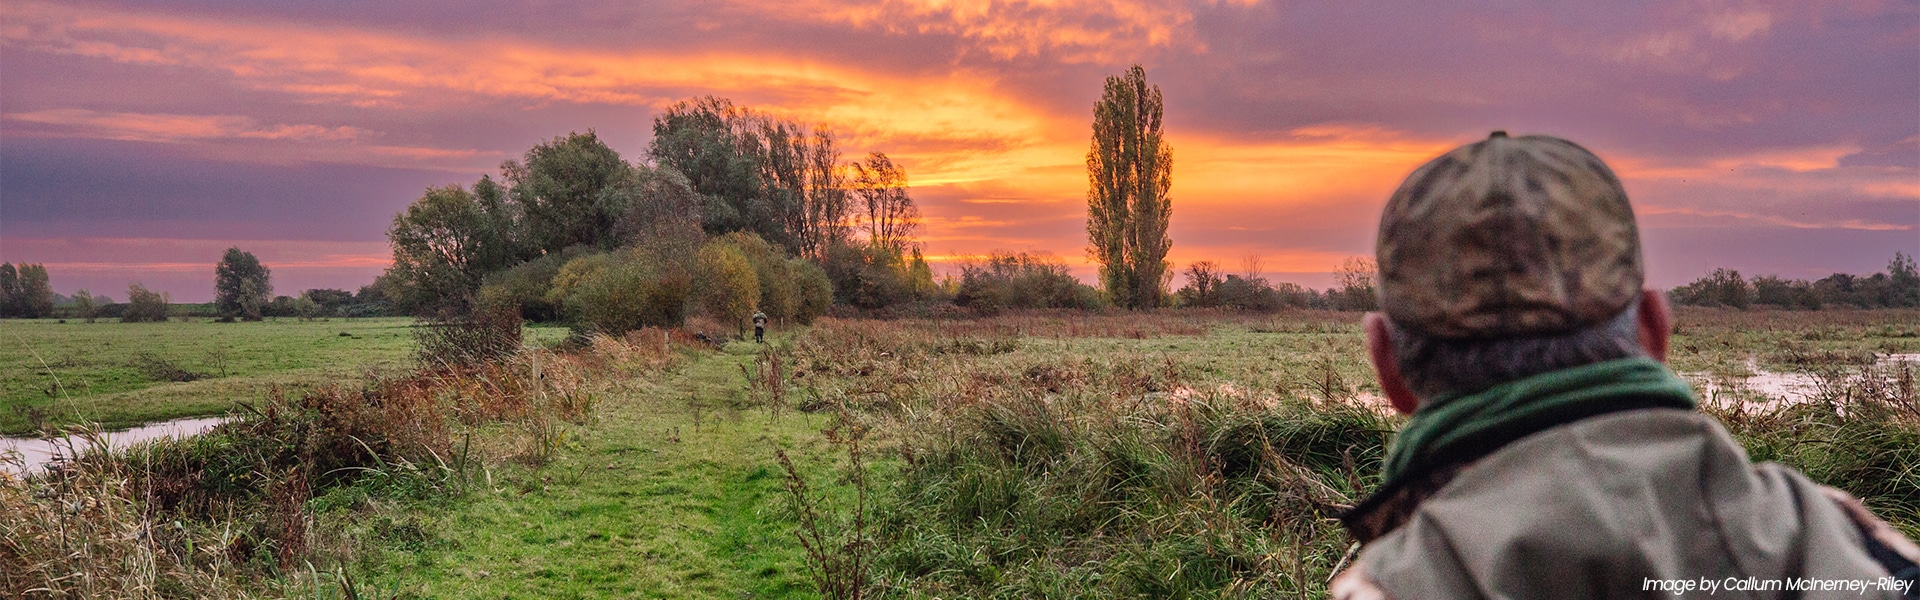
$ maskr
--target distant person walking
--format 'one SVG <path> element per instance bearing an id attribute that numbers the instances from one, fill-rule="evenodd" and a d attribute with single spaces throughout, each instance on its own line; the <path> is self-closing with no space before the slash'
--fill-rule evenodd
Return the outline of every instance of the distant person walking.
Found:
<path id="1" fill-rule="evenodd" d="M 757 311 L 752 317 L 755 339 L 756 343 L 764 343 L 764 333 L 768 318 L 764 312 Z"/>
<path id="2" fill-rule="evenodd" d="M 1354 565 L 1333 579 L 1329 595 L 1337 599 L 1525 598 L 1530 599 L 1715 597 L 1760 598 L 1903 598 L 1920 575 L 1920 550 L 1844 492 L 1816 484 L 1791 467 L 1754 463 L 1718 420 L 1697 411 L 1691 387 L 1664 364 L 1673 322 L 1664 294 L 1644 287 L 1644 264 L 1634 216 L 1620 182 L 1601 160 L 1577 144 L 1547 136 L 1510 137 L 1496 130 L 1488 139 L 1456 149 L 1415 170 L 1388 200 L 1376 241 L 1380 312 L 1367 314 L 1362 324 L 1381 389 L 1397 410 L 1411 415 L 1387 453 L 1383 486 L 1340 519 L 1362 546 Z"/>

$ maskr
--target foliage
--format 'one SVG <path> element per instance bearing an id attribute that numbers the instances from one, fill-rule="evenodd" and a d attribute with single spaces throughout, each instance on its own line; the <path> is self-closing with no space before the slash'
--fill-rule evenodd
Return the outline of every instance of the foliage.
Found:
<path id="1" fill-rule="evenodd" d="M 1811 310 L 1820 310 L 1824 304 L 1819 291 L 1810 283 L 1800 280 L 1788 280 L 1772 275 L 1754 277 L 1749 283 L 1752 288 L 1752 303 L 1787 308 Z"/>
<path id="2" fill-rule="evenodd" d="M 825 313 L 832 304 L 834 297 L 834 287 L 825 270 L 814 262 L 800 258 L 790 258 L 788 262 L 788 270 L 794 278 L 797 299 L 794 317 L 799 324 L 809 324 Z"/>
<path id="3" fill-rule="evenodd" d="M 493 484 L 487 449 L 474 447 L 471 432 L 457 441 L 454 428 L 494 425 L 553 431 L 546 443 L 565 438 L 565 426 L 588 422 L 597 404 L 591 392 L 583 390 L 579 362 L 529 350 L 487 367 L 369 379 L 359 388 L 334 385 L 294 396 L 274 391 L 255 409 L 236 414 L 204 435 L 110 450 L 98 428 L 81 428 L 77 448 L 85 454 L 45 474 L 23 478 L 0 476 L 0 594 L 9 597 L 164 597 L 235 598 L 274 596 L 359 597 L 348 567 L 402 545 L 430 542 L 420 517 L 385 508 L 402 503 L 441 506 Z M 529 433 L 525 450 L 496 453 L 494 461 L 540 453 L 542 438 Z M 508 447 L 523 445 L 509 432 Z"/>
<path id="4" fill-rule="evenodd" d="M 260 320 L 271 296 L 272 291 L 270 270 L 253 255 L 235 247 L 227 250 L 215 268 L 215 304 L 221 316 L 252 321 Z"/>
<path id="5" fill-rule="evenodd" d="M 713 239 L 710 243 L 724 244 L 737 250 L 751 266 L 760 289 L 756 305 L 757 310 L 776 320 L 792 319 L 798 310 L 799 292 L 794 275 L 790 270 L 787 259 L 780 250 L 751 232 L 734 232 Z"/>
<path id="6" fill-rule="evenodd" d="M 1172 242 L 1166 233 L 1171 214 L 1171 149 L 1164 143 L 1162 129 L 1162 97 L 1158 86 L 1148 86 L 1143 68 L 1136 64 L 1123 75 L 1108 77 L 1101 100 L 1095 104 L 1092 143 L 1086 159 L 1089 180 L 1088 219 L 1089 255 L 1101 265 L 1101 283 L 1115 305 L 1131 309 L 1150 308 L 1163 305 L 1169 266 L 1165 259 Z"/>
<path id="7" fill-rule="evenodd" d="M 575 246 L 558 253 L 551 253 L 506 269 L 487 274 L 478 293 L 478 301 L 481 306 L 512 307 L 519 311 L 523 319 L 539 322 L 554 322 L 563 320 L 564 295 L 551 295 L 554 279 L 567 262 L 592 253 L 588 247 Z"/>
<path id="8" fill-rule="evenodd" d="M 0 317 L 12 317 L 16 308 L 17 298 L 22 297 L 21 287 L 18 269 L 12 263 L 0 263 Z"/>
<path id="9" fill-rule="evenodd" d="M 137 282 L 129 285 L 127 306 L 121 318 L 123 322 L 163 322 L 168 318 L 167 309 L 170 299 L 167 294 L 150 290 Z"/>
<path id="10" fill-rule="evenodd" d="M 651 244 L 663 239 L 700 238 L 702 196 L 693 190 L 690 181 L 683 175 L 669 167 L 654 167 L 634 165 L 629 177 L 611 191 L 610 208 L 624 207 L 617 216 L 612 229 L 605 238 L 615 245 Z"/>
<path id="11" fill-rule="evenodd" d="M 823 256 L 826 249 L 847 239 L 848 202 L 838 152 L 828 131 L 773 118 L 713 96 L 676 103 L 655 118 L 649 156 L 659 165 L 683 173 L 693 190 L 705 198 L 701 211 L 703 228 L 713 236 L 742 230 L 753 233 L 791 253 L 812 257 Z"/>
<path id="12" fill-rule="evenodd" d="M 1364 372 L 1356 344 L 1315 350 L 1322 335 L 1357 342 L 1357 329 L 1340 321 L 1287 323 L 1305 335 L 1255 335 L 1214 320 L 1213 329 L 1180 313 L 1003 317 L 956 323 L 831 321 L 815 326 L 794 350 L 795 371 L 834 378 L 825 402 L 867 430 L 871 445 L 897 457 L 899 471 L 876 485 L 873 547 L 847 549 L 815 565 L 847 564 L 862 549 L 872 556 L 873 595 L 885 597 L 1312 597 L 1324 593 L 1324 583 L 1351 541 L 1330 518 L 1373 487 L 1393 422 L 1356 401 L 1346 384 L 1312 386 L 1303 381 L 1340 380 Z M 1311 354 L 1287 359 L 1282 347 Z M 859 580 L 847 572 L 840 585 Z"/>
<path id="13" fill-rule="evenodd" d="M 1707 276 L 1690 284 L 1673 289 L 1670 293 L 1676 304 L 1686 305 L 1725 306 L 1744 310 L 1751 304 L 1753 292 L 1738 271 L 1721 268 L 1715 270 Z"/>
<path id="14" fill-rule="evenodd" d="M 1248 274 L 1221 274 L 1220 266 L 1210 261 L 1200 261 L 1190 265 L 1185 274 L 1188 280 L 1188 284 L 1175 292 L 1181 306 L 1195 308 L 1224 308 L 1262 312 L 1271 312 L 1286 308 L 1306 308 L 1314 305 L 1318 299 L 1315 293 L 1296 284 L 1285 282 L 1274 285 L 1250 268 Z M 1334 295 L 1340 292 L 1330 290 Z M 1363 293 L 1371 294 L 1370 289 Z"/>
<path id="15" fill-rule="evenodd" d="M 1755 304 L 1779 308 L 1811 310 L 1840 306 L 1863 308 L 1901 308 L 1920 307 L 1920 269 L 1916 268 L 1914 259 L 1897 251 L 1884 272 L 1865 276 L 1837 273 L 1813 282 L 1781 278 L 1772 274 L 1746 280 L 1736 271 L 1718 268 L 1705 277 L 1668 291 L 1674 304 L 1729 307 L 1743 310 Z"/>
<path id="16" fill-rule="evenodd" d="M 419 361 L 426 369 L 462 369 L 479 367 L 499 362 L 520 352 L 522 339 L 522 321 L 517 312 L 505 307 L 483 307 L 469 314 L 425 321 L 415 332 Z"/>
<path id="17" fill-rule="evenodd" d="M 514 215 L 503 190 L 485 176 L 469 191 L 457 185 L 430 188 L 394 219 L 387 233 L 394 252 L 393 264 L 386 271 L 380 293 L 400 311 L 421 316 L 464 313 L 471 310 L 484 275 L 514 265 L 524 254 L 517 237 Z"/>
<path id="18" fill-rule="evenodd" d="M 911 243 L 910 239 L 920 220 L 919 212 L 909 194 L 907 175 L 903 169 L 893 163 L 884 153 L 873 152 L 863 161 L 854 164 L 855 175 L 851 192 L 862 208 L 868 244 L 887 248 L 897 254 L 904 254 Z"/>
<path id="19" fill-rule="evenodd" d="M 76 315 L 89 323 L 95 322 L 98 308 L 95 297 L 86 289 L 80 289 L 73 295 L 73 305 Z"/>
<path id="20" fill-rule="evenodd" d="M 302 292 L 302 296 L 318 305 L 319 313 L 323 315 L 342 315 L 347 307 L 355 303 L 354 293 L 346 290 L 334 289 L 309 289 Z"/>
<path id="21" fill-rule="evenodd" d="M 275 296 L 272 300 L 266 303 L 260 310 L 260 314 L 265 317 L 287 317 L 298 316 L 294 298 L 290 296 Z M 223 317 L 223 322 L 233 322 L 233 317 Z"/>
<path id="22" fill-rule="evenodd" d="M 50 285 L 49 275 L 43 264 L 21 264 L 19 268 L 19 294 L 15 297 L 17 314 L 30 317 L 46 316 L 52 313 L 52 299 L 54 294 Z"/>
<path id="23" fill-rule="evenodd" d="M 23 263 L 17 266 L 10 263 L 0 263 L 0 317 L 39 318 L 52 315 L 55 295 L 50 286 L 48 273 L 43 265 Z"/>
<path id="24" fill-rule="evenodd" d="M 911 266 L 903 256 L 885 247 L 866 245 L 840 245 L 829 249 L 822 266 L 832 285 L 836 301 L 866 309 L 875 309 L 925 298 L 916 293 L 916 287 L 908 277 Z"/>
<path id="25" fill-rule="evenodd" d="M 577 334 L 598 333 L 616 335 L 646 327 L 671 327 L 680 325 L 693 287 L 693 277 L 683 260 L 658 255 L 635 248 L 612 253 L 588 255 L 568 262 L 554 278 L 554 286 L 548 300 L 557 300 Z"/>
<path id="26" fill-rule="evenodd" d="M 1192 307 L 1212 307 L 1221 305 L 1218 288 L 1222 280 L 1219 265 L 1212 261 L 1198 261 L 1189 265 L 1185 273 L 1189 283 L 1175 292 L 1175 296 L 1179 299 L 1181 306 Z"/>
<path id="27" fill-rule="evenodd" d="M 1335 287 L 1327 291 L 1332 307 L 1344 310 L 1370 311 L 1378 309 L 1378 299 L 1375 287 L 1377 268 L 1372 258 L 1360 257 L 1348 257 L 1335 272 Z"/>
<path id="28" fill-rule="evenodd" d="M 611 249 L 619 244 L 618 236 L 610 235 L 616 222 L 628 212 L 629 205 L 638 199 L 638 193 L 623 193 L 620 188 L 638 185 L 635 172 L 616 152 L 599 140 L 596 133 L 590 130 L 584 134 L 574 133 L 537 145 L 526 152 L 522 162 L 510 161 L 502 164 L 503 175 L 509 184 L 508 194 L 518 210 L 527 245 L 535 254 L 557 252 L 576 244 Z"/>
<path id="29" fill-rule="evenodd" d="M 300 296 L 293 299 L 291 308 L 294 314 L 303 320 L 311 321 L 320 318 L 327 312 L 324 306 L 314 300 L 310 292 L 303 292 Z"/>
<path id="30" fill-rule="evenodd" d="M 699 312 L 737 330 L 745 328 L 747 321 L 757 308 L 761 287 L 751 263 L 742 251 L 734 245 L 715 240 L 702 247 L 698 255 L 698 269 L 701 275 L 693 287 L 694 301 Z"/>
<path id="31" fill-rule="evenodd" d="M 386 292 L 389 287 L 390 279 L 383 273 L 371 283 L 360 288 L 355 292 L 353 302 L 345 307 L 343 316 L 356 317 L 395 316 L 399 313 L 394 310 Z"/>
<path id="32" fill-rule="evenodd" d="M 1098 291 L 1081 283 L 1068 272 L 1066 265 L 1049 256 L 1026 253 L 995 252 L 980 261 L 967 263 L 962 266 L 961 281 L 954 297 L 955 304 L 986 314 L 992 314 L 1008 309 L 1068 308 L 1086 310 L 1100 307 L 1101 301 Z"/>

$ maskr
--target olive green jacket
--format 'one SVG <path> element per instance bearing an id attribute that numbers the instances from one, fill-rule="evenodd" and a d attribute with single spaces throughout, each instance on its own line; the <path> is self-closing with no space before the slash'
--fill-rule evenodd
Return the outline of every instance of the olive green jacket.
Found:
<path id="1" fill-rule="evenodd" d="M 1404 600 L 1434 598 L 1900 598 L 1900 592 L 1888 589 L 1796 591 L 1828 581 L 1893 581 L 1864 548 L 1862 532 L 1818 486 L 1793 470 L 1776 464 L 1751 465 L 1743 450 L 1714 419 L 1689 410 L 1648 407 L 1590 417 L 1525 436 L 1467 464 L 1441 470 L 1425 490 L 1416 482 L 1400 501 L 1377 506 L 1370 527 L 1362 518 L 1355 534 L 1366 542 L 1355 569 L 1388 597 Z"/>

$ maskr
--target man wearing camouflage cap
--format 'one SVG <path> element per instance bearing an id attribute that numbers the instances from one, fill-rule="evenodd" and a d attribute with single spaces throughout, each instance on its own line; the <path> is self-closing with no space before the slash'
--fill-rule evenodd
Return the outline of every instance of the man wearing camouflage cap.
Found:
<path id="1" fill-rule="evenodd" d="M 1488 139 L 1453 150 L 1414 171 L 1393 195 L 1382 215 L 1377 250 L 1381 312 L 1366 315 L 1368 346 L 1383 391 L 1396 409 L 1412 415 L 1389 451 L 1383 487 L 1341 519 L 1362 546 L 1357 562 L 1332 582 L 1335 598 L 1632 598 L 1676 596 L 1897 598 L 1910 591 L 1920 550 L 1846 496 L 1779 464 L 1753 465 L 1717 420 L 1696 412 L 1691 388 L 1663 365 L 1672 325 L 1664 296 L 1643 288 L 1644 269 L 1634 216 L 1619 181 L 1596 156 L 1569 141 L 1545 136 L 1510 137 L 1496 130 Z"/>

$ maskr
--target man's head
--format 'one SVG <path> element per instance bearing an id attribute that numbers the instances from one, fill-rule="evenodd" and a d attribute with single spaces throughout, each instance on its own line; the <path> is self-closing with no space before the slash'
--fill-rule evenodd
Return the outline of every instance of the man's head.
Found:
<path id="1" fill-rule="evenodd" d="M 1644 270 L 1635 220 L 1620 182 L 1600 159 L 1576 144 L 1548 136 L 1509 137 L 1498 130 L 1486 140 L 1458 148 L 1421 166 L 1399 187 L 1383 212 L 1377 245 L 1381 314 L 1368 315 L 1369 345 L 1385 391 L 1397 407 L 1410 412 L 1420 399 L 1448 393 L 1467 393 L 1510 380 L 1584 364 L 1642 354 L 1664 358 L 1669 316 L 1661 295 L 1643 289 Z"/>

